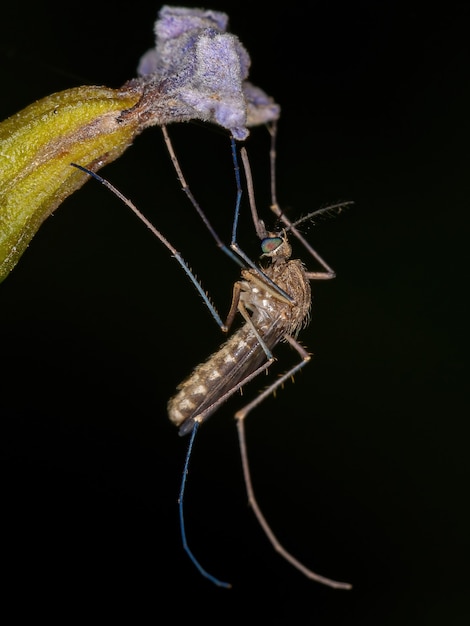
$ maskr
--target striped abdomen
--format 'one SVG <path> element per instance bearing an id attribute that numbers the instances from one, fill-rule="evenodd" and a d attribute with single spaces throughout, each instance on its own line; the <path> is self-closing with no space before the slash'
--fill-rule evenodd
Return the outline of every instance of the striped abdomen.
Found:
<path id="1" fill-rule="evenodd" d="M 188 378 L 178 386 L 178 393 L 168 401 L 168 412 L 170 420 L 177 426 L 181 426 L 213 405 L 219 398 L 232 389 L 260 366 L 266 359 L 266 355 L 251 327 L 246 323 L 212 355 L 204 362 L 195 368 Z M 279 331 L 278 324 L 271 324 L 269 329 L 261 327 L 257 328 L 264 340 L 268 348 L 273 348 L 278 342 L 283 333 Z M 192 425 L 188 423 L 186 428 L 182 428 L 181 434 L 185 434 L 192 429 Z M 205 416 L 206 420 L 213 412 L 209 410 Z"/>

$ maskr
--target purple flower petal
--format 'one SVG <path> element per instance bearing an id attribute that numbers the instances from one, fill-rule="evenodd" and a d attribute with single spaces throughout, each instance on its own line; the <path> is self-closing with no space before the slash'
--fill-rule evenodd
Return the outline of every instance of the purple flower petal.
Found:
<path id="1" fill-rule="evenodd" d="M 249 135 L 248 127 L 277 119 L 280 111 L 279 106 L 260 89 L 246 82 L 250 65 L 250 56 L 236 36 L 225 32 L 229 20 L 225 13 L 178 7 L 163 6 L 155 25 L 156 47 L 143 55 L 138 65 L 138 73 L 146 83 L 158 88 L 159 92 L 172 99 L 175 121 L 199 119 L 217 124 L 229 130 L 236 139 L 243 140 Z"/>

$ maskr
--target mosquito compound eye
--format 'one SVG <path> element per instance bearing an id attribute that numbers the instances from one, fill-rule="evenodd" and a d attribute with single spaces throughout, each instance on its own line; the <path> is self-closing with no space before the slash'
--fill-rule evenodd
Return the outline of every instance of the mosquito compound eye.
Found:
<path id="1" fill-rule="evenodd" d="M 261 243 L 261 248 L 263 253 L 268 255 L 272 253 L 280 247 L 283 241 L 281 237 L 268 237 L 263 239 Z"/>

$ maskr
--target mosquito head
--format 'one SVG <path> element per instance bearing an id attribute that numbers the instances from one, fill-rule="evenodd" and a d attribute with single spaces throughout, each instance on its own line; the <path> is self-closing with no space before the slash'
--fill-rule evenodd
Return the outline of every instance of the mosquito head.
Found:
<path id="1" fill-rule="evenodd" d="M 261 258 L 270 258 L 273 262 L 277 260 L 285 260 L 291 257 L 292 249 L 288 241 L 285 231 L 281 233 L 276 233 L 268 232 L 266 237 L 261 240 L 261 247 L 262 253 Z"/>

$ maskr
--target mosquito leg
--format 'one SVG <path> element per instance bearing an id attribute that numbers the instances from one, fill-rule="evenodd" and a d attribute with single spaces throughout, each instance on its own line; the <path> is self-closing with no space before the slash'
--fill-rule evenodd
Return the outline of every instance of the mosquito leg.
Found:
<path id="1" fill-rule="evenodd" d="M 304 565 L 282 546 L 277 538 L 274 534 L 260 509 L 255 496 L 252 484 L 246 447 L 246 439 L 243 419 L 238 419 L 237 424 L 244 479 L 247 491 L 248 499 L 249 503 L 255 514 L 261 527 L 271 543 L 274 549 L 287 561 L 307 577 L 318 582 L 337 589 L 351 589 L 352 585 L 348 583 L 333 580 L 320 575 L 308 568 Z"/>
<path id="2" fill-rule="evenodd" d="M 278 387 L 283 385 L 287 380 L 291 378 L 310 361 L 311 357 L 307 351 L 292 337 L 289 335 L 285 335 L 284 339 L 290 343 L 298 352 L 303 359 L 264 390 L 252 401 L 236 412 L 235 417 L 238 421 L 244 420 L 249 413 L 275 391 Z"/>
<path id="3" fill-rule="evenodd" d="M 241 282 L 238 281 L 234 283 L 231 307 L 227 316 L 225 324 L 225 328 L 229 330 L 237 313 L 241 314 L 245 321 L 251 328 L 257 339 L 264 351 L 268 360 L 271 362 L 274 360 L 271 352 L 255 326 L 244 304 L 240 299 L 241 289 Z"/>
<path id="4" fill-rule="evenodd" d="M 180 265 L 199 293 L 214 319 L 219 326 L 224 332 L 227 330 L 218 313 L 215 307 L 210 300 L 206 292 L 186 262 L 181 255 L 163 235 L 141 212 L 130 199 L 125 196 L 113 185 L 107 180 L 95 172 L 81 165 L 74 163 L 69 164 L 86 173 L 101 183 L 119 198 L 144 224 L 160 241 L 170 252 Z"/>
<path id="5" fill-rule="evenodd" d="M 270 155 L 271 177 L 271 199 L 272 205 L 278 206 L 277 197 L 276 180 L 277 182 L 276 171 L 276 167 L 277 151 L 276 147 L 277 129 L 277 121 L 273 121 L 267 124 L 268 130 L 271 136 Z"/>
<path id="6" fill-rule="evenodd" d="M 267 232 L 264 223 L 259 217 L 254 198 L 254 187 L 248 157 L 244 146 L 240 152 L 242 157 L 242 161 L 244 166 L 251 212 L 253 222 L 258 238 L 261 240 L 267 236 Z M 232 148 L 232 157 L 238 191 L 236 209 L 234 217 L 232 232 L 232 246 L 236 245 L 237 237 L 238 220 L 240 208 L 241 192 L 242 187 L 240 177 L 240 169 L 238 163 L 236 141 L 232 138 L 231 142 Z"/>
<path id="7" fill-rule="evenodd" d="M 272 353 L 266 345 L 265 341 L 264 341 L 253 322 L 244 304 L 240 299 L 241 289 L 241 285 L 240 280 L 234 283 L 231 307 L 226 319 L 225 326 L 226 330 L 230 329 L 236 314 L 240 313 L 246 322 L 251 328 L 257 339 L 264 351 L 268 360 L 272 362 L 274 360 Z"/>
<path id="8" fill-rule="evenodd" d="M 261 527 L 275 550 L 287 561 L 307 577 L 320 583 L 338 589 L 352 589 L 352 584 L 333 580 L 320 575 L 308 568 L 283 547 L 273 532 L 259 506 L 253 489 L 247 451 L 244 421 L 249 412 L 277 388 L 293 375 L 310 360 L 310 356 L 300 344 L 290 336 L 286 336 L 287 341 L 301 354 L 302 361 L 288 371 L 271 385 L 254 400 L 236 413 L 237 426 L 243 473 L 247 492 L 248 501 Z"/>
<path id="9" fill-rule="evenodd" d="M 241 267 L 245 266 L 236 255 L 222 241 L 212 226 L 209 220 L 192 193 L 185 179 L 167 130 L 165 125 L 161 126 L 164 139 L 172 162 L 183 190 L 200 217 L 216 243 L 217 247 L 225 253 Z M 237 186 L 238 191 L 237 200 L 237 207 L 239 204 L 239 197 L 241 194 L 241 190 L 240 186 Z"/>
<path id="10" fill-rule="evenodd" d="M 277 127 L 277 121 L 266 124 L 271 137 L 270 155 L 271 171 L 271 209 L 278 218 L 286 225 L 287 229 L 294 235 L 317 262 L 326 270 L 322 272 L 309 272 L 307 275 L 309 279 L 322 280 L 332 279 L 336 276 L 335 272 L 313 248 L 296 228 L 296 224 L 306 220 L 315 215 L 336 210 L 340 211 L 347 206 L 354 204 L 351 202 L 343 202 L 315 211 L 293 223 L 286 217 L 280 208 L 277 200 L 276 179 L 276 163 L 277 153 L 276 149 Z"/>
<path id="11" fill-rule="evenodd" d="M 239 310 L 240 297 L 241 291 L 241 284 L 239 280 L 234 283 L 233 289 L 232 300 L 230 309 L 225 322 L 225 328 L 230 329 L 235 317 Z"/>
<path id="12" fill-rule="evenodd" d="M 202 575 L 218 586 L 226 588 L 231 588 L 231 584 L 220 580 L 205 570 L 194 555 L 189 546 L 187 540 L 185 527 L 183 502 L 190 459 L 195 438 L 200 422 L 195 420 L 189 443 L 185 461 L 179 496 L 178 503 L 179 507 L 180 527 L 183 547 L 190 559 Z"/>
<path id="13" fill-rule="evenodd" d="M 274 360 L 272 353 L 267 346 L 265 342 L 258 331 L 251 318 L 244 304 L 241 301 L 239 304 L 238 310 L 247 323 L 250 327 L 255 335 L 269 362 L 272 363 Z"/>
<path id="14" fill-rule="evenodd" d="M 230 246 L 231 250 L 237 254 L 242 260 L 262 278 L 264 283 L 269 285 L 272 289 L 283 297 L 287 301 L 293 303 L 293 298 L 282 289 L 255 264 L 240 248 L 237 241 L 237 228 L 239 209 L 239 202 L 242 194 L 238 193 L 237 202 L 233 226 L 232 239 Z M 264 223 L 259 217 L 256 207 L 254 192 L 253 182 L 250 165 L 246 149 L 243 147 L 240 151 L 244 167 L 247 185 L 249 200 L 253 221 L 258 237 L 262 240 L 268 236 Z M 239 173 L 239 169 L 235 142 L 232 138 L 232 153 L 237 183 L 237 189 L 241 190 L 241 185 Z"/>

